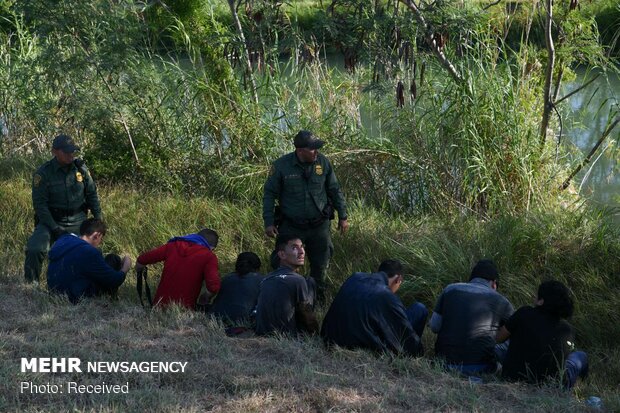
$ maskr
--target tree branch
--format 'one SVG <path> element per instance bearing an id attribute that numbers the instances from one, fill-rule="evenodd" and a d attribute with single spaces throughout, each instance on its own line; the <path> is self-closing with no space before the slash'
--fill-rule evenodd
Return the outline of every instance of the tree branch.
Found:
<path id="1" fill-rule="evenodd" d="M 402 2 L 412 11 L 418 23 L 421 27 L 426 41 L 443 68 L 446 70 L 457 83 L 463 83 L 463 77 L 458 72 L 439 47 L 433 37 L 429 26 L 418 8 L 412 0 L 399 0 Z"/>
<path id="2" fill-rule="evenodd" d="M 600 73 L 593 78 L 578 88 L 566 95 L 559 99 L 555 102 L 556 105 L 567 99 L 585 88 L 597 79 L 600 75 Z"/>
<path id="3" fill-rule="evenodd" d="M 483 11 L 485 11 L 490 8 L 500 3 L 503 0 L 497 0 L 494 2 L 489 4 L 482 8 Z"/>
<path id="4" fill-rule="evenodd" d="M 576 168 L 564 182 L 560 188 L 562 190 L 566 189 L 569 186 L 572 179 L 581 169 L 589 163 L 592 157 L 596 152 L 601 145 L 611 132 L 620 122 L 620 115 L 617 115 L 613 122 L 608 126 L 600 138 L 590 152 L 577 168 Z"/>

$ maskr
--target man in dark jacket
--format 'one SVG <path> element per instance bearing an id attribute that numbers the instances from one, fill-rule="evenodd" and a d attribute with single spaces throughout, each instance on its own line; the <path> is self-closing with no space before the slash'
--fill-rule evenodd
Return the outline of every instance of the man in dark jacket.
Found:
<path id="1" fill-rule="evenodd" d="M 277 236 L 276 247 L 280 267 L 272 272 L 263 280 L 258 298 L 256 320 L 256 332 L 259 336 L 278 332 L 295 336 L 303 332 L 311 334 L 318 333 L 319 328 L 314 311 L 316 293 L 314 280 L 310 278 L 306 279 L 296 272 L 304 265 L 305 253 L 301 240 L 295 235 L 290 234 Z"/>
<path id="2" fill-rule="evenodd" d="M 68 135 L 59 135 L 53 140 L 52 151 L 54 158 L 39 167 L 33 176 L 32 187 L 32 199 L 35 215 L 35 228 L 26 245 L 26 254 L 24 266 L 25 281 L 30 282 L 38 282 L 42 267 L 43 261 L 51 243 L 57 240 L 62 234 L 69 233 L 78 234 L 80 225 L 87 217 L 89 209 L 95 218 L 100 219 L 102 214 L 99 200 L 95 184 L 83 161 L 74 157 L 76 151 L 80 149 Z"/>
<path id="3" fill-rule="evenodd" d="M 335 208 L 338 214 L 338 229 L 344 234 L 349 227 L 346 204 L 331 163 L 319 150 L 325 143 L 307 130 L 301 130 L 294 138 L 295 151 L 279 158 L 272 165 L 269 176 L 264 186 L 263 209 L 263 216 L 266 236 L 275 237 L 279 234 L 294 234 L 302 240 L 310 265 L 310 275 L 316 282 L 320 300 L 325 290 L 324 280 L 325 272 L 332 254 L 333 246 L 330 235 L 331 217 Z M 281 216 L 276 216 L 276 199 Z"/>
<path id="4" fill-rule="evenodd" d="M 218 260 L 213 250 L 217 246 L 219 239 L 218 233 L 208 227 L 197 233 L 170 239 L 167 243 L 147 252 L 142 253 L 137 259 L 136 270 L 141 271 L 146 265 L 164 261 L 164 266 L 160 282 L 153 301 L 154 305 L 166 306 L 175 303 L 190 309 L 195 309 L 202 286 L 203 280 L 209 294 L 214 294 L 218 292 L 221 284 L 218 267 Z"/>
<path id="5" fill-rule="evenodd" d="M 131 266 L 131 259 L 126 256 L 122 259 L 121 269 L 117 271 L 107 264 L 98 248 L 106 233 L 107 228 L 103 221 L 92 218 L 84 221 L 80 227 L 80 237 L 73 234 L 66 234 L 61 236 L 49 252 L 49 265 L 47 275 L 48 289 L 53 292 L 66 293 L 71 303 L 77 303 L 80 298 L 96 296 L 106 292 L 113 292 L 124 282 L 126 274 Z"/>
<path id="6" fill-rule="evenodd" d="M 398 260 L 385 260 L 380 265 L 377 273 L 355 273 L 345 281 L 335 298 L 323 321 L 321 336 L 327 345 L 335 344 L 347 348 L 364 348 L 382 353 L 387 352 L 417 356 L 423 354 L 423 348 L 420 340 L 428 314 L 426 307 L 419 302 L 406 309 L 396 294 L 403 280 L 403 266 Z"/>

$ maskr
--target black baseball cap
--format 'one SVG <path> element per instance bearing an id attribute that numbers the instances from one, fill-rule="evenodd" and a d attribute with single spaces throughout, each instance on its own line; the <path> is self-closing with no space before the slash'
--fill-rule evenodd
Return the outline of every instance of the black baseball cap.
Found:
<path id="1" fill-rule="evenodd" d="M 294 136 L 294 144 L 296 148 L 300 148 L 319 149 L 323 146 L 325 142 L 319 139 L 309 131 L 305 130 L 301 130 Z"/>
<path id="2" fill-rule="evenodd" d="M 74 142 L 72 138 L 64 134 L 62 134 L 55 137 L 53 141 L 53 149 L 60 150 L 66 153 L 71 153 L 81 150 Z"/>

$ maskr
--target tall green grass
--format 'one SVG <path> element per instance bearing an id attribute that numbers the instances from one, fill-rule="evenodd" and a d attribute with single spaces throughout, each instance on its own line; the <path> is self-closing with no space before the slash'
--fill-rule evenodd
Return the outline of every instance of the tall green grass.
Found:
<path id="1" fill-rule="evenodd" d="M 620 229 L 612 224 L 610 214 L 594 211 L 583 204 L 496 216 L 490 220 L 455 215 L 451 216 L 419 217 L 403 214 L 396 216 L 352 200 L 350 213 L 351 229 L 345 236 L 334 233 L 335 254 L 328 270 L 329 295 L 335 294 L 342 282 L 354 271 L 373 271 L 384 258 L 398 258 L 406 264 L 406 278 L 399 294 L 407 305 L 417 299 L 432 309 L 439 293 L 449 283 L 467 280 L 472 266 L 479 258 L 490 257 L 497 262 L 500 272 L 500 291 L 508 297 L 516 307 L 532 303 L 538 283 L 549 278 L 562 279 L 571 289 L 577 303 L 573 322 L 577 330 L 577 346 L 591 353 L 592 379 L 577 390 L 581 398 L 591 394 L 602 395 L 608 403 L 613 403 L 613 392 L 620 380 L 616 344 L 620 338 L 620 291 L 615 286 L 620 269 Z M 171 237 L 195 231 L 206 225 L 220 232 L 220 243 L 216 249 L 222 275 L 233 270 L 236 254 L 246 250 L 256 251 L 263 262 L 263 271 L 268 272 L 268 259 L 274 240 L 264 238 L 259 201 L 231 202 L 208 197 L 186 197 L 116 185 L 100 185 L 104 216 L 110 228 L 102 247 L 104 252 L 126 253 L 135 258 L 141 252 L 164 243 Z M 46 332 L 76 315 L 60 313 L 72 311 L 66 300 L 51 298 L 21 285 L 24 244 L 33 227 L 30 200 L 30 168 L 38 161 L 16 159 L 0 163 L 0 240 L 1 283 L 12 285 L 16 294 L 23 294 L 37 301 L 36 308 L 51 316 L 20 321 L 12 327 L 30 334 L 33 327 Z M 121 303 L 113 305 L 101 304 L 122 330 L 142 319 L 132 271 L 119 292 Z M 179 335 L 187 334 L 187 323 L 194 324 L 197 320 L 183 310 L 177 309 L 168 314 L 156 313 L 139 329 L 143 334 L 160 336 L 159 329 L 181 329 Z M 133 346 L 131 339 L 119 330 L 114 333 L 101 326 L 101 331 L 88 333 L 96 341 L 103 333 L 111 340 Z M 434 374 L 405 363 L 396 369 L 405 375 Z M 63 347 L 62 343 L 52 341 L 45 347 L 33 344 L 29 348 L 53 353 Z M 138 357 L 139 352 L 116 353 L 109 347 L 100 357 Z M 462 392 L 454 390 L 447 404 L 464 402 Z M 157 284 L 161 266 L 156 266 L 150 273 L 152 286 Z M 430 356 L 434 337 L 427 331 L 424 338 Z M 92 358 L 95 350 L 88 344 L 84 350 L 84 358 Z M 548 403 L 538 399 L 533 405 Z M 81 304 L 76 311 L 85 306 L 100 304 Z M 183 380 L 178 386 L 188 386 Z"/>
<path id="2" fill-rule="evenodd" d="M 448 283 L 467 280 L 470 270 L 478 259 L 489 257 L 497 262 L 501 275 L 500 289 L 517 306 L 531 303 L 538 284 L 544 279 L 555 278 L 564 282 L 574 291 L 577 312 L 574 321 L 578 331 L 578 342 L 590 346 L 613 346 L 620 338 L 619 289 L 612 287 L 620 271 L 620 229 L 612 223 L 610 215 L 590 210 L 585 206 L 534 210 L 520 214 L 499 215 L 488 221 L 466 216 L 436 217 L 391 216 L 357 202 L 351 202 L 351 231 L 344 236 L 334 233 L 335 253 L 328 271 L 328 282 L 331 293 L 335 293 L 345 278 L 355 271 L 374 271 L 381 260 L 392 257 L 406 262 L 408 275 L 401 293 L 406 303 L 416 299 L 431 307 L 442 289 Z M 222 273 L 232 271 L 237 254 L 243 251 L 255 251 L 262 259 L 264 272 L 269 271 L 268 258 L 274 242 L 263 235 L 260 203 L 258 199 L 245 202 L 230 202 L 207 197 L 188 198 L 132 188 L 106 185 L 100 188 L 104 215 L 110 229 L 103 248 L 107 252 L 126 253 L 133 256 L 164 243 L 171 237 L 193 232 L 203 227 L 210 227 L 219 232 L 221 239 L 217 251 Z M 33 229 L 29 181 L 21 175 L 0 181 L 0 257 L 6 273 L 21 274 L 25 241 Z M 135 298 L 133 288 L 122 289 L 122 295 Z"/>

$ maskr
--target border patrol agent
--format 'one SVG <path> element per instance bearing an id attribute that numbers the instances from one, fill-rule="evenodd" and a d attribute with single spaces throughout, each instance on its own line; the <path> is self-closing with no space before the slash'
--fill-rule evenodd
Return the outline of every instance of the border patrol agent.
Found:
<path id="1" fill-rule="evenodd" d="M 279 234 L 295 234 L 303 241 L 310 264 L 310 275 L 317 282 L 318 298 L 322 299 L 325 291 L 324 278 L 325 272 L 333 251 L 333 246 L 330 235 L 330 221 L 333 217 L 334 208 L 338 213 L 338 229 L 344 234 L 348 228 L 346 204 L 332 166 L 328 159 L 318 151 L 325 143 L 308 131 L 302 129 L 294 138 L 295 151 L 281 157 L 274 162 L 264 187 L 263 208 L 263 216 L 266 236 L 275 237 Z"/>
<path id="2" fill-rule="evenodd" d="M 74 153 L 80 149 L 69 136 L 62 134 L 55 137 L 52 146 L 52 152 L 54 158 L 42 165 L 34 174 L 32 184 L 32 198 L 35 215 L 35 228 L 26 245 L 26 255 L 24 269 L 26 282 L 34 282 L 39 280 L 43 261 L 51 243 L 67 232 L 78 234 L 80 225 L 87 217 L 89 209 L 96 219 L 101 219 L 102 214 L 95 184 L 82 160 L 74 158 Z"/>

